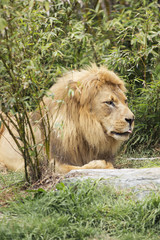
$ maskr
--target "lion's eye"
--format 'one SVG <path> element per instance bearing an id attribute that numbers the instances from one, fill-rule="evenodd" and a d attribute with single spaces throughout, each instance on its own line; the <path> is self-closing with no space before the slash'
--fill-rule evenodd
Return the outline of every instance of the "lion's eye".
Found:
<path id="1" fill-rule="evenodd" d="M 104 103 L 106 104 L 114 107 L 115 105 L 113 101 L 105 101 Z"/>
<path id="2" fill-rule="evenodd" d="M 126 105 L 128 102 L 126 98 L 125 103 Z"/>

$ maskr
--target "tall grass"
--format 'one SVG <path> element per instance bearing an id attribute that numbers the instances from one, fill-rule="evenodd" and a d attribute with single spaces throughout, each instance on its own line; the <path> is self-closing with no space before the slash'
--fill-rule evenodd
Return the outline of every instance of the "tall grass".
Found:
<path id="1" fill-rule="evenodd" d="M 131 194 L 123 194 L 105 186 L 99 187 L 96 182 L 88 182 L 76 183 L 68 187 L 61 183 L 57 185 L 58 191 L 45 192 L 43 189 L 35 192 L 34 196 L 29 196 L 21 201 L 11 203 L 10 207 L 2 209 L 3 217 L 0 221 L 0 240 L 19 239 L 46 239 L 78 239 L 93 239 L 96 235 L 96 239 L 107 239 L 106 236 L 110 235 L 113 239 L 130 240 L 128 239 L 152 240 L 156 240 L 160 239 L 159 233 L 160 231 L 160 196 L 153 196 L 141 202 L 133 200 Z"/>

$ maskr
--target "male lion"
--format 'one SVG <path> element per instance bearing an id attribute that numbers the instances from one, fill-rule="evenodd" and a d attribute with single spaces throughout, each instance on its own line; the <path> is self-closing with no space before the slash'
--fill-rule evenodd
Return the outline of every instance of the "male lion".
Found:
<path id="1" fill-rule="evenodd" d="M 132 133 L 134 122 L 134 116 L 127 105 L 127 99 L 125 95 L 126 87 L 125 89 L 124 83 L 114 72 L 107 70 L 104 66 L 98 67 L 95 64 L 85 70 L 71 72 L 59 79 L 50 89 L 47 96 L 43 97 L 43 101 L 46 105 L 51 126 L 50 144 L 51 148 L 50 157 L 51 155 L 51 163 L 54 159 L 55 167 L 57 172 L 66 173 L 73 169 L 106 168 L 113 168 L 113 162 L 115 154 L 122 143 L 130 137 L 128 136 Z M 5 129 L 1 133 L 0 148 L 0 162 L 4 163 L 9 168 L 15 170 L 21 169 L 23 166 L 23 161 L 15 144 L 7 130 Z M 38 112 L 32 113 L 32 122 L 36 121 L 33 125 L 38 126 L 39 131 L 35 131 L 35 137 L 42 140 L 44 138 L 41 123 L 42 119 Z M 54 95 L 54 98 L 49 97 L 50 93 Z"/>

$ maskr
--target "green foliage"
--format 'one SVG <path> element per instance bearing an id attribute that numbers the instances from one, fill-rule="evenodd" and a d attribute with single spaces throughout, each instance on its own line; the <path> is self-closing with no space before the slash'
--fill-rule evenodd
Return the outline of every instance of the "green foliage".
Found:
<path id="1" fill-rule="evenodd" d="M 39 189 L 33 197 L 28 197 L 22 201 L 13 203 L 7 208 L 2 208 L 3 217 L 0 226 L 0 237 L 2 240 L 9 239 L 73 239 L 93 239 L 96 234 L 97 239 L 105 239 L 106 234 L 108 234 L 122 240 L 129 239 L 142 239 L 159 240 L 160 223 L 160 199 L 158 194 L 147 199 L 142 202 L 131 200 L 131 194 L 123 194 L 105 186 L 96 185 L 99 182 L 92 182 L 88 181 L 86 182 L 76 183 L 70 186 L 61 185 L 58 191 L 50 192 L 46 192 Z"/>
<path id="2" fill-rule="evenodd" d="M 137 83 L 141 88 L 146 84 L 151 81 L 152 72 L 156 65 L 159 61 L 159 33 L 160 29 L 159 24 L 159 11 L 158 6 L 155 1 L 149 4 L 149 1 L 129 1 L 129 6 L 122 9 L 122 5 L 115 5 L 115 12 L 113 12 L 113 19 L 107 22 L 107 27 L 112 33 L 112 39 L 114 42 L 110 50 L 110 54 L 107 54 L 107 58 L 106 60 L 109 65 L 115 68 L 119 73 L 127 78 L 127 82 L 136 86 Z M 140 79 L 144 80 L 138 84 L 136 81 Z"/>
<path id="3" fill-rule="evenodd" d="M 115 10 L 113 13 L 113 19 L 106 23 L 108 31 L 111 33 L 112 45 L 107 54 L 105 59 L 107 64 L 111 69 L 115 69 L 122 76 L 126 79 L 128 92 L 129 104 L 131 108 L 134 112 L 136 117 L 135 128 L 135 132 L 128 145 L 134 148 L 138 148 L 141 143 L 141 148 L 151 147 L 151 146 L 160 144 L 160 127 L 159 123 L 160 115 L 160 95 L 159 88 L 160 84 L 159 65 L 160 58 L 159 57 L 160 52 L 159 43 L 159 39 L 160 27 L 159 23 L 160 17 L 159 9 L 156 1 L 151 2 L 147 1 L 128 1 L 128 7 L 123 8 L 121 4 L 115 5 Z"/>
<path id="4" fill-rule="evenodd" d="M 135 125 L 135 130 L 133 136 L 129 142 L 128 141 L 128 145 L 132 146 L 145 145 L 145 148 L 147 148 L 154 145 L 157 146 L 160 141 L 160 134 L 159 136 L 160 130 L 160 71 L 158 75 L 158 72 L 157 72 L 155 76 L 153 74 L 153 80 L 144 88 L 140 89 L 140 92 L 135 99 L 132 100 L 132 108 L 136 115 L 136 122 L 138 122 L 139 123 Z M 136 91 L 139 92 L 139 90 L 137 87 Z"/>

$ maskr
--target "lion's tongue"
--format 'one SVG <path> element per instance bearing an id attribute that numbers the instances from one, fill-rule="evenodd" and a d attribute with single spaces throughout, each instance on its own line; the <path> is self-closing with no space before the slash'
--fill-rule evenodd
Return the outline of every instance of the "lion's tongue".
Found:
<path id="1" fill-rule="evenodd" d="M 132 133 L 132 130 L 131 129 L 126 132 L 131 133 Z"/>

